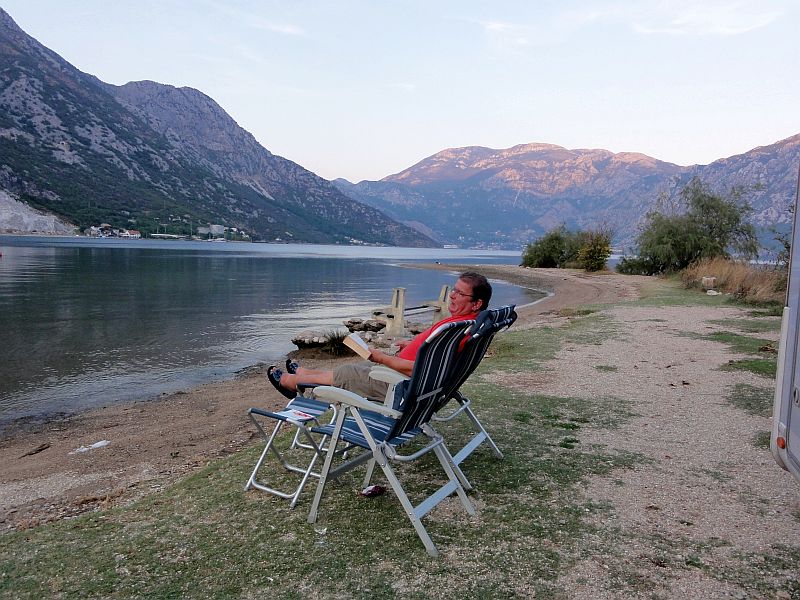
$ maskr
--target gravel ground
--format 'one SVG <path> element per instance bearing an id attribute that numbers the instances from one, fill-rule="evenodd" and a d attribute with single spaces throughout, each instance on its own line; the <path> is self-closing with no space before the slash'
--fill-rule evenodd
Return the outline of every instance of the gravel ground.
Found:
<path id="1" fill-rule="evenodd" d="M 586 500 L 610 507 L 610 517 L 598 521 L 597 545 L 615 546 L 609 554 L 593 553 L 581 559 L 559 582 L 558 587 L 569 591 L 569 597 L 579 599 L 618 598 L 628 594 L 614 589 L 610 573 L 627 572 L 629 578 L 649 581 L 656 597 L 683 598 L 757 597 L 737 586 L 723 584 L 704 569 L 684 567 L 694 548 L 714 545 L 700 559 L 713 572 L 742 572 L 742 576 L 778 543 L 800 546 L 800 484 L 776 465 L 769 451 L 754 444 L 756 436 L 771 429 L 771 418 L 751 415 L 725 399 L 735 383 L 773 389 L 773 381 L 747 372 L 719 371 L 719 367 L 736 358 L 727 345 L 686 335 L 705 335 L 724 329 L 708 321 L 748 316 L 745 311 L 737 308 L 668 307 L 655 309 L 621 305 L 602 312 L 612 318 L 618 333 L 596 345 L 571 345 L 563 348 L 542 374 L 519 374 L 503 384 L 532 388 L 539 394 L 590 399 L 604 397 L 626 402 L 635 416 L 617 429 L 589 429 L 579 436 L 584 447 L 595 443 L 607 449 L 639 453 L 650 460 L 632 469 L 589 480 L 585 490 Z M 798 597 L 800 564 L 777 585 L 779 598 Z M 653 540 L 672 540 L 675 554 L 668 560 L 653 562 Z M 778 333 L 758 334 L 757 338 L 773 339 L 777 348 Z"/>

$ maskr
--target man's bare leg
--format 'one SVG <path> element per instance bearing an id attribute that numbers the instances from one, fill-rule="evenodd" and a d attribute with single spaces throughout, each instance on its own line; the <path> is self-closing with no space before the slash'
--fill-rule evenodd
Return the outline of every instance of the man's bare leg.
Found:
<path id="1" fill-rule="evenodd" d="M 318 370 L 299 367 L 295 374 L 283 373 L 280 380 L 280 386 L 290 390 L 297 390 L 297 383 L 307 384 L 326 385 L 333 385 L 333 372 L 328 370 Z"/>

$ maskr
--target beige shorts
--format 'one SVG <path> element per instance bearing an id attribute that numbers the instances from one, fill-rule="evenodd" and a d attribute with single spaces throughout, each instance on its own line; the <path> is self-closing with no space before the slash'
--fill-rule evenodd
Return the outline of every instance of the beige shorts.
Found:
<path id="1" fill-rule="evenodd" d="M 359 361 L 361 362 L 348 363 L 336 367 L 333 372 L 333 386 L 347 390 L 374 401 L 382 403 L 385 399 L 390 384 L 369 378 L 369 372 L 376 364 L 369 361 Z"/>

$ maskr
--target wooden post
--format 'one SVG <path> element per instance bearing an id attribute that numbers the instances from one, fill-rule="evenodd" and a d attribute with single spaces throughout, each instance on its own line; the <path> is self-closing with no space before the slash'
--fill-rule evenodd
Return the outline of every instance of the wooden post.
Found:
<path id="1" fill-rule="evenodd" d="M 450 285 L 443 285 L 438 298 L 435 303 L 436 307 L 434 311 L 433 323 L 451 316 L 449 310 L 449 299 Z"/>
<path id="2" fill-rule="evenodd" d="M 385 334 L 389 336 L 404 336 L 404 322 L 405 296 L 406 288 L 394 288 L 390 306 L 373 311 L 373 317 L 386 323 Z"/>

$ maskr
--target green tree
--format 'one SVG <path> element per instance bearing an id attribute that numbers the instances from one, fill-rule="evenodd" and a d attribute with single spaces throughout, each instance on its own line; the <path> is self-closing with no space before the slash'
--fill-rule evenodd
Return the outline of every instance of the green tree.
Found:
<path id="1" fill-rule="evenodd" d="M 582 243 L 577 255 L 578 262 L 582 268 L 591 272 L 603 270 L 610 255 L 612 250 L 611 246 L 613 237 L 613 233 L 611 229 L 606 227 L 601 227 L 583 233 L 582 238 Z"/>
<path id="2" fill-rule="evenodd" d="M 742 199 L 742 189 L 733 189 L 726 197 L 712 193 L 698 178 L 693 178 L 679 193 L 685 213 L 672 215 L 657 211 L 648 214 L 646 223 L 637 239 L 637 256 L 623 258 L 617 268 L 620 272 L 629 273 L 654 274 L 680 270 L 701 259 L 735 254 L 743 258 L 751 258 L 757 254 L 758 244 L 754 226 L 745 220 L 752 210 L 748 203 Z"/>
<path id="3" fill-rule="evenodd" d="M 791 254 L 792 231 L 791 228 L 787 231 L 779 231 L 774 224 L 770 229 L 774 240 L 778 243 L 779 247 L 775 259 L 775 269 L 781 271 L 788 270 Z M 794 214 L 794 205 L 790 204 L 787 208 L 790 214 Z M 800 174 L 798 177 L 798 194 L 800 197 Z"/>
<path id="4" fill-rule="evenodd" d="M 533 243 L 528 244 L 523 254 L 522 261 L 523 266 L 538 268 L 555 268 L 563 266 L 566 259 L 568 243 L 568 239 L 571 235 L 563 224 L 560 226 L 551 230 Z"/>
<path id="5" fill-rule="evenodd" d="M 613 234 L 609 228 L 601 227 L 597 229 L 588 231 L 570 231 L 562 224 L 548 232 L 540 238 L 527 246 L 523 254 L 522 261 L 522 266 L 547 268 L 581 267 L 588 271 L 594 271 L 604 269 L 607 258 L 611 253 L 611 242 Z"/>

